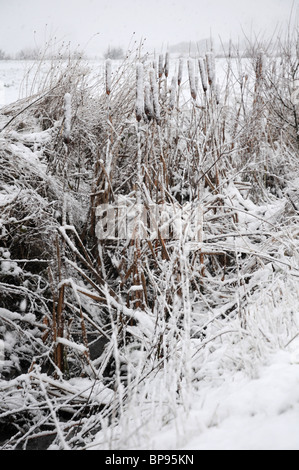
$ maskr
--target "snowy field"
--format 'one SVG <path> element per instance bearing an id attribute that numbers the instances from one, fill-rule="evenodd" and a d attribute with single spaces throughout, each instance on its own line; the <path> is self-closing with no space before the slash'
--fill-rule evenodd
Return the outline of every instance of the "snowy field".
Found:
<path id="1" fill-rule="evenodd" d="M 21 98 L 24 98 L 31 95 L 36 92 L 38 88 L 47 75 L 53 64 L 49 61 L 44 61 L 40 68 L 37 62 L 28 60 L 12 60 L 6 61 L 4 60 L 0 62 L 0 106 L 9 104 Z M 91 68 L 97 73 L 103 73 L 104 61 L 95 62 L 91 61 Z"/>
<path id="2" fill-rule="evenodd" d="M 3 60 L 0 63 L 0 106 L 7 105 L 17 100 L 31 95 L 38 91 L 39 86 L 43 83 L 53 65 L 51 61 L 44 61 L 40 67 L 37 62 L 25 60 L 11 60 L 7 61 Z M 102 80 L 104 75 L 105 60 L 94 60 L 86 61 L 86 67 L 90 69 L 89 80 Z M 226 74 L 227 67 L 227 63 L 226 59 L 216 59 L 217 75 L 220 87 L 223 82 Z M 177 72 L 179 60 L 177 59 L 170 62 L 170 78 Z M 188 81 L 187 59 L 185 58 L 183 72 L 183 82 Z M 113 70 L 118 69 L 121 65 L 121 61 L 113 61 Z M 232 65 L 237 79 L 237 64 L 233 60 Z M 243 60 L 243 69 L 246 64 L 247 60 Z"/>
<path id="3" fill-rule="evenodd" d="M 135 350 L 128 343 L 118 352 L 116 324 L 111 326 L 110 355 L 114 351 L 117 371 L 122 368 L 121 357 L 128 354 L 137 383 L 143 374 L 147 375 L 149 344 L 158 344 L 156 328 L 160 327 L 167 337 L 161 347 L 170 352 L 165 360 L 165 370 L 160 369 L 159 355 L 155 356 L 151 380 L 135 392 L 134 386 L 126 408 L 120 409 L 117 424 L 110 427 L 104 419 L 96 435 L 90 434 L 85 449 L 220 450 L 299 450 L 299 260 L 297 219 L 287 197 L 296 190 L 299 177 L 285 176 L 281 166 L 282 150 L 273 145 L 270 164 L 282 171 L 284 182 L 283 191 L 272 193 L 263 187 L 256 199 L 248 199 L 246 182 L 236 177 L 233 158 L 227 162 L 227 180 L 215 198 L 212 181 L 206 190 L 206 218 L 210 217 L 204 237 L 208 252 L 222 256 L 222 251 L 235 254 L 236 270 L 214 264 L 205 279 L 208 293 L 203 300 L 200 287 L 195 303 L 183 297 L 183 321 L 173 305 L 166 323 L 163 313 L 160 326 L 153 313 L 136 310 L 136 325 L 128 324 L 128 332 L 145 346 Z M 27 134 L 8 129 L 8 142 L 0 138 L 0 145 L 11 149 L 22 173 L 24 168 L 58 193 L 59 185 L 48 171 L 43 144 L 49 153 L 50 143 L 59 128 L 56 122 L 52 129 L 33 129 Z M 0 106 L 8 105 L 37 91 L 53 64 L 45 63 L 37 71 L 34 62 L 18 61 L 0 61 Z M 56 406 L 59 411 L 61 397 L 83 397 L 102 405 L 120 397 L 121 406 L 125 388 L 118 375 L 117 391 L 102 387 L 90 377 L 61 379 L 61 396 L 53 394 L 53 407 L 49 407 L 61 446 L 68 446 L 61 431 L 64 422 L 57 423 Z M 33 383 L 46 384 L 50 391 L 54 381 L 33 365 L 29 376 L 24 374 L 8 382 L 0 380 L 0 390 L 7 401 L 3 416 L 15 407 L 22 411 L 24 405 L 20 390 L 24 387 L 27 404 L 35 408 Z M 1 248 L 0 273 L 15 276 L 23 272 L 11 259 L 8 249 Z M 10 187 L 4 183 L 0 193 L 0 207 L 6 208 L 18 198 L 17 177 Z M 21 321 L 28 304 L 14 312 L 0 307 L 0 316 L 8 322 Z M 104 81 L 105 61 L 93 61 L 88 64 L 92 70 L 90 80 Z M 62 337 L 56 341 L 80 355 L 87 351 L 84 346 Z M 227 63 L 223 58 L 215 62 L 219 87 L 223 88 Z M 99 298 L 82 286 L 68 279 L 77 300 L 82 292 L 94 299 Z M 79 253 L 65 233 L 71 227 L 66 225 L 60 229 L 73 254 Z M 247 169 L 241 141 L 240 147 L 240 176 Z M 38 325 L 35 314 L 27 313 L 24 318 L 32 328 Z M 13 357 L 16 338 L 7 333 L 7 345 Z M 0 227 L 6 237 L 5 225 L 17 219 L 6 214 L 8 222 L 0 216 Z M 173 280 L 177 258 L 165 276 L 169 285 Z M 183 267 L 190 253 L 183 246 L 180 261 Z M 93 427 L 92 419 L 83 423 L 82 435 Z M 235 62 L 232 83 L 238 83 L 238 68 Z M 124 120 L 125 124 L 116 131 L 116 144 L 128 121 Z M 81 210 L 80 201 L 72 216 L 75 221 Z M 48 395 L 42 387 L 43 402 L 48 406 Z M 181 320 L 187 332 L 181 333 L 177 325 Z M 179 383 L 183 375 L 182 390 L 176 389 L 175 380 Z M 116 302 L 106 291 L 106 295 L 113 308 Z M 170 79 L 178 64 L 174 60 L 170 73 Z M 33 190 L 25 201 L 28 205 L 35 194 Z M 160 262 L 161 272 L 167 264 L 164 257 Z M 253 156 L 250 176 L 256 170 Z M 94 304 L 85 302 L 94 315 Z M 130 309 L 123 306 L 121 312 L 132 314 Z M 20 237 L 26 232 L 26 217 Z M 185 281 L 188 290 L 191 282 L 187 275 Z M 161 302 L 157 316 L 166 306 Z M 189 134 L 184 151 L 189 151 Z M 189 82 L 185 65 L 184 81 Z M 213 268 L 220 270 L 214 277 Z M 227 237 L 221 246 L 225 230 Z M 140 288 L 133 285 L 130 292 Z M 194 157 L 191 145 L 190 160 Z M 59 448 L 57 441 L 51 448 Z M 225 133 L 218 132 L 217 139 Z M 295 161 L 289 157 L 290 166 Z M 285 225 L 280 229 L 281 219 Z M 244 60 L 243 71 L 247 68 Z M 114 257 L 114 267 L 118 266 Z"/>

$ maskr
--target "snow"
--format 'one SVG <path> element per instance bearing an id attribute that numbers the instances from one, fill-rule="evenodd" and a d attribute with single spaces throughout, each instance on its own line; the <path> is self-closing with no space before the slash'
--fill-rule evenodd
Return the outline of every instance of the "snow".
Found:
<path id="1" fill-rule="evenodd" d="M 131 286 L 129 290 L 129 292 L 143 291 L 141 290 L 143 290 L 143 286 L 141 285 L 137 285 L 135 286 Z"/>
<path id="2" fill-rule="evenodd" d="M 90 379 L 74 378 L 69 380 L 67 385 L 72 387 L 71 391 L 77 394 L 79 389 L 81 396 L 86 398 L 89 400 L 91 399 L 95 401 L 100 404 L 109 404 L 114 396 L 114 392 L 108 388 L 103 385 L 100 381 L 91 381 Z"/>
<path id="3" fill-rule="evenodd" d="M 6 319 L 10 321 L 17 321 L 15 320 L 26 322 L 31 324 L 35 324 L 34 323 L 36 319 L 34 314 L 30 314 L 22 315 L 16 312 L 12 312 L 4 308 L 0 308 L 0 318 L 2 318 Z"/>
<path id="4" fill-rule="evenodd" d="M 63 338 L 59 337 L 61 338 L 57 338 L 57 343 L 62 344 L 67 347 L 79 351 L 77 352 L 83 353 L 87 352 L 87 348 L 84 345 L 75 343 L 66 339 L 67 338 Z"/>
<path id="5" fill-rule="evenodd" d="M 151 432 L 148 442 L 141 442 L 141 448 L 156 450 L 284 450 L 299 450 L 299 364 L 293 364 L 291 354 L 285 351 L 280 351 L 272 356 L 270 364 L 257 368 L 258 377 L 249 379 L 242 371 L 231 376 L 227 375 L 214 383 L 202 383 L 199 396 L 192 396 L 192 405 L 188 413 L 182 409 L 175 419 L 159 431 Z"/>
<path id="6" fill-rule="evenodd" d="M 13 102 L 21 98 L 24 98 L 33 94 L 37 91 L 38 82 L 37 77 L 41 81 L 47 74 L 52 65 L 51 61 L 38 62 L 31 60 L 0 60 L 0 107 Z M 38 65 L 38 71 L 37 68 L 37 63 Z"/>
<path id="7" fill-rule="evenodd" d="M 23 80 L 25 70 L 25 66 L 24 62 L 20 61 L 0 61 L 0 107 L 7 104 L 17 100 L 21 94 L 21 87 Z"/>
<path id="8" fill-rule="evenodd" d="M 200 450 L 204 449 L 223 450 L 299 450 L 299 365 L 292 364 L 291 355 L 286 352 L 280 352 L 272 357 L 272 363 L 258 370 L 259 377 L 254 380 L 250 380 L 241 373 L 214 389 L 207 391 L 204 397 L 204 402 L 199 403 L 192 409 L 189 435 L 181 449 Z"/>

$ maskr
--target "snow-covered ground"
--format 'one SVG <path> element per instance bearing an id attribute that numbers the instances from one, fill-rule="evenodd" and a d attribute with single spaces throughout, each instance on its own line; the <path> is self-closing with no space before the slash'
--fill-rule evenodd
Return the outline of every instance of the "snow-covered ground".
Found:
<path id="1" fill-rule="evenodd" d="M 2 60 L 0 63 L 0 107 L 11 103 L 21 98 L 24 98 L 33 94 L 39 87 L 53 65 L 52 61 L 43 61 L 39 66 L 39 63 L 35 61 L 25 60 Z M 91 61 L 90 64 L 95 73 L 103 73 L 104 61 Z"/>
<path id="2" fill-rule="evenodd" d="M 248 378 L 241 371 L 226 377 L 219 386 L 216 382 L 204 387 L 192 407 L 184 428 L 184 434 L 177 438 L 174 431 L 174 425 L 168 426 L 164 431 L 153 436 L 152 441 L 152 446 L 157 449 L 210 450 L 299 450 L 299 357 L 287 352 L 281 351 L 270 356 L 268 364 L 257 368 L 257 378 Z M 182 423 L 185 417 L 180 416 Z"/>
<path id="3" fill-rule="evenodd" d="M 21 90 L 22 90 L 22 86 L 29 62 L 25 61 L 18 61 L 11 60 L 7 61 L 0 61 L 0 106 L 6 105 L 19 99 L 22 95 Z"/>
<path id="4" fill-rule="evenodd" d="M 188 414 L 182 409 L 175 419 L 159 431 L 153 428 L 151 433 L 138 444 L 130 442 L 122 448 L 161 450 L 294 450 L 299 450 L 299 358 L 288 352 L 280 351 L 269 357 L 268 364 L 257 368 L 257 377 L 250 378 L 240 371 L 233 374 L 227 374 L 219 384 L 217 379 L 203 385 L 199 395 L 193 397 L 193 404 Z M 101 445 L 92 445 L 92 448 L 102 449 Z"/>

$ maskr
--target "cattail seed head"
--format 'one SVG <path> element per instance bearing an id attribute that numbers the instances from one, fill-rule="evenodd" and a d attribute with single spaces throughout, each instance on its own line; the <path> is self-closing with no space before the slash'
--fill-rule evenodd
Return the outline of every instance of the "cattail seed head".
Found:
<path id="1" fill-rule="evenodd" d="M 143 64 L 139 63 L 138 63 L 136 67 L 136 107 L 135 105 L 136 117 L 137 121 L 140 122 L 143 116 L 144 110 L 144 69 Z"/>
<path id="2" fill-rule="evenodd" d="M 198 73 L 197 75 L 195 71 L 195 88 L 197 93 L 198 93 L 199 87 L 199 80 Z"/>
<path id="3" fill-rule="evenodd" d="M 198 61 L 199 68 L 201 80 L 203 90 L 206 94 L 206 92 L 208 88 L 208 83 L 206 71 L 206 67 L 205 62 L 203 58 L 199 58 Z"/>
<path id="4" fill-rule="evenodd" d="M 220 89 L 220 85 L 218 80 L 215 87 L 215 94 L 216 104 L 219 105 L 220 103 L 220 95 L 221 97 Z"/>
<path id="5" fill-rule="evenodd" d="M 177 77 L 175 76 L 173 76 L 171 84 L 170 94 L 170 98 L 169 107 L 171 111 L 174 108 L 176 100 L 177 90 Z"/>
<path id="6" fill-rule="evenodd" d="M 209 85 L 212 86 L 215 84 L 215 57 L 213 53 L 214 52 L 207 52 L 206 55 L 206 63 L 208 78 Z"/>
<path id="7" fill-rule="evenodd" d="M 180 58 L 179 61 L 178 78 L 178 85 L 180 86 L 182 82 L 183 72 L 183 66 L 184 62 L 183 58 Z"/>
<path id="8" fill-rule="evenodd" d="M 264 77 L 264 75 L 266 67 L 266 56 L 263 50 L 260 50 L 257 55 L 256 62 L 256 68 L 255 73 L 256 71 L 256 76 L 257 80 L 265 78 Z"/>
<path id="9" fill-rule="evenodd" d="M 151 90 L 150 84 L 147 82 L 145 83 L 144 92 L 144 110 L 147 117 L 150 122 L 152 120 L 154 116 L 153 99 L 152 95 Z"/>
<path id="10" fill-rule="evenodd" d="M 164 72 L 167 79 L 169 75 L 169 54 L 167 51 L 165 55 L 165 59 Z"/>
<path id="11" fill-rule="evenodd" d="M 154 116 L 158 124 L 160 121 L 160 110 L 158 92 L 158 87 L 156 79 L 155 70 L 151 68 L 150 73 L 150 80 L 152 96 L 153 104 Z"/>
<path id="12" fill-rule="evenodd" d="M 64 97 L 64 140 L 67 144 L 70 142 L 71 124 L 72 109 L 71 104 L 71 95 L 70 93 L 66 93 Z"/>
<path id="13" fill-rule="evenodd" d="M 106 77 L 106 94 L 109 96 L 111 92 L 111 88 L 112 74 L 111 70 L 112 68 L 111 59 L 107 59 L 106 62 L 105 79 Z"/>
<path id="14" fill-rule="evenodd" d="M 163 54 L 161 54 L 159 55 L 158 70 L 158 77 L 161 78 L 162 78 L 163 74 L 163 61 L 164 59 Z"/>
<path id="15" fill-rule="evenodd" d="M 188 69 L 189 79 L 190 89 L 191 95 L 194 100 L 196 100 L 197 93 L 196 91 L 195 74 L 195 70 L 194 63 L 193 59 L 188 59 Z"/>

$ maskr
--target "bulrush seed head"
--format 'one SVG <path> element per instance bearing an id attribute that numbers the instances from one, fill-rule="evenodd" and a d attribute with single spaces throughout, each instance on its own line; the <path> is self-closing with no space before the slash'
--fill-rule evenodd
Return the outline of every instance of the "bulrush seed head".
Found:
<path id="1" fill-rule="evenodd" d="M 195 70 L 194 63 L 193 59 L 188 59 L 188 69 L 189 79 L 190 89 L 191 95 L 194 100 L 196 100 L 197 93 L 196 92 L 195 74 Z"/>
<path id="2" fill-rule="evenodd" d="M 150 80 L 152 95 L 153 105 L 154 115 L 157 122 L 158 124 L 160 121 L 160 110 L 158 92 L 158 87 L 156 79 L 155 70 L 151 68 L 150 73 Z"/>
<path id="3" fill-rule="evenodd" d="M 164 59 L 163 54 L 160 54 L 159 57 L 158 70 L 158 74 L 159 78 L 162 78 L 163 74 L 163 65 Z"/>
<path id="4" fill-rule="evenodd" d="M 215 59 L 214 54 L 213 52 L 210 52 L 206 53 L 206 62 L 208 78 L 209 85 L 212 86 L 215 84 Z"/>
<path id="5" fill-rule="evenodd" d="M 201 80 L 203 90 L 206 94 L 208 87 L 208 82 L 207 78 L 205 62 L 203 58 L 199 58 L 198 61 L 199 68 Z"/>
<path id="6" fill-rule="evenodd" d="M 136 118 L 138 122 L 140 122 L 143 116 L 144 112 L 144 68 L 142 64 L 138 63 L 136 67 L 136 105 L 135 109 L 136 113 Z"/>
<path id="7" fill-rule="evenodd" d="M 171 111 L 174 108 L 176 100 L 177 90 L 177 77 L 175 76 L 173 76 L 171 84 L 170 96 L 170 100 L 169 105 Z"/>
<path id="8" fill-rule="evenodd" d="M 184 59 L 182 58 L 180 58 L 179 61 L 178 78 L 178 85 L 180 86 L 182 82 L 183 72 Z"/>
<path id="9" fill-rule="evenodd" d="M 109 95 L 110 95 L 111 91 L 112 71 L 111 70 L 112 68 L 111 59 L 107 59 L 106 62 L 106 71 L 105 75 L 106 81 L 106 94 Z"/>
<path id="10" fill-rule="evenodd" d="M 149 121 L 153 119 L 154 115 L 153 102 L 150 85 L 147 81 L 145 84 L 144 91 L 144 110 L 147 117 Z"/>
<path id="11" fill-rule="evenodd" d="M 71 95 L 70 93 L 66 93 L 64 97 L 64 140 L 67 144 L 70 142 L 71 124 L 72 109 L 71 106 Z"/>
<path id="12" fill-rule="evenodd" d="M 169 54 L 167 51 L 165 55 L 165 59 L 164 72 L 167 79 L 169 75 L 169 65 L 170 61 Z"/>

